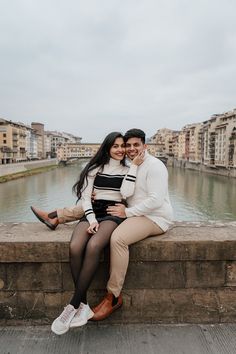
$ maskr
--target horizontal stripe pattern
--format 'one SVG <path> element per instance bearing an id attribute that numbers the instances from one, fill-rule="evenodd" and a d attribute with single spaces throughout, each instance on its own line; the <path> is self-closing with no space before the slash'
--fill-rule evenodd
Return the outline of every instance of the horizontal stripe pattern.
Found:
<path id="1" fill-rule="evenodd" d="M 136 176 L 129 174 L 128 173 L 125 180 L 131 182 L 135 183 L 136 179 Z"/>
<path id="2" fill-rule="evenodd" d="M 89 214 L 93 214 L 93 209 L 89 208 L 90 209 L 85 210 L 84 214 L 85 212 L 85 216 L 88 216 Z"/>
<path id="3" fill-rule="evenodd" d="M 98 173 L 94 181 L 94 189 L 103 190 L 120 191 L 120 188 L 122 184 L 123 178 L 124 180 L 125 175 L 110 175 L 99 173 Z"/>

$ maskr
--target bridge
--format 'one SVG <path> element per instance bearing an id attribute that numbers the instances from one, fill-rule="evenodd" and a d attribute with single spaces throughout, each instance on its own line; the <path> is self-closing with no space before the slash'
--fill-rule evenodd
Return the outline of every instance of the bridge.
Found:
<path id="1" fill-rule="evenodd" d="M 57 154 L 58 162 L 66 165 L 66 164 L 70 163 L 75 160 L 93 157 L 98 150 L 100 146 L 100 144 L 96 143 L 85 143 L 83 144 L 67 143 L 60 145 L 57 149 Z M 149 153 L 158 158 L 165 164 L 167 164 L 168 158 L 169 157 L 159 151 L 158 145 L 153 143 L 149 143 L 147 144 L 148 148 L 147 149 Z"/>

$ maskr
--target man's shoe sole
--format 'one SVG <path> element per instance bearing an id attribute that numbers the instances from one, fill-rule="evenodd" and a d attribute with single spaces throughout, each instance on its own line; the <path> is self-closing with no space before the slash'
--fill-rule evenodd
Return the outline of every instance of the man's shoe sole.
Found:
<path id="1" fill-rule="evenodd" d="M 52 230 L 55 230 L 57 226 L 58 225 L 54 225 L 49 222 L 41 217 L 34 209 L 32 206 L 30 207 L 35 216 L 43 223 L 49 228 Z"/>

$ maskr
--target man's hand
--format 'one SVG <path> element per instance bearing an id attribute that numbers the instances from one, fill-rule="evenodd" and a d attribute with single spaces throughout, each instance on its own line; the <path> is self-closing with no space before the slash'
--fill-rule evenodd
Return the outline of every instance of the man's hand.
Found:
<path id="1" fill-rule="evenodd" d="M 107 209 L 107 213 L 113 216 L 117 216 L 121 218 L 126 218 L 125 209 L 126 208 L 125 205 L 118 203 L 119 204 L 115 204 L 115 206 L 109 206 Z"/>
<path id="2" fill-rule="evenodd" d="M 88 227 L 87 232 L 90 234 L 94 234 L 98 231 L 99 225 L 99 223 L 98 222 L 94 222 Z"/>

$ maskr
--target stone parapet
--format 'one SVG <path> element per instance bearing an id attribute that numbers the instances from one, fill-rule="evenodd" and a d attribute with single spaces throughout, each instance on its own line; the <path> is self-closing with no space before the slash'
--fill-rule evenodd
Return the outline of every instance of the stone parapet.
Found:
<path id="1" fill-rule="evenodd" d="M 161 236 L 151 237 L 130 247 L 130 263 L 123 291 L 124 306 L 105 321 L 109 323 L 129 322 L 164 323 L 205 323 L 236 322 L 236 223 L 176 223 L 171 230 Z M 2 323 L 13 324 L 23 321 L 27 321 L 31 323 L 50 323 L 69 300 L 73 291 L 73 285 L 70 273 L 68 246 L 74 225 L 60 225 L 56 231 L 51 231 L 39 223 L 8 223 L 0 225 L 0 317 Z M 94 306 L 104 294 L 109 268 L 109 250 L 107 249 L 101 259 L 100 265 L 89 291 L 89 303 Z"/>

